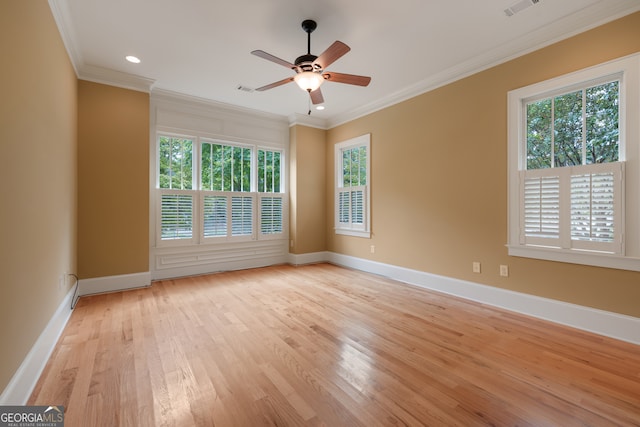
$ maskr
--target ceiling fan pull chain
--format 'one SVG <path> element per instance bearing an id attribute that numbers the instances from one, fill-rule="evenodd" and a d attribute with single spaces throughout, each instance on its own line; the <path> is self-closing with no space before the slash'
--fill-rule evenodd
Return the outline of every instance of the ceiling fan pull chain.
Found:
<path id="1" fill-rule="evenodd" d="M 308 100 L 308 115 L 312 114 L 311 113 L 311 91 L 308 91 L 309 95 Z"/>

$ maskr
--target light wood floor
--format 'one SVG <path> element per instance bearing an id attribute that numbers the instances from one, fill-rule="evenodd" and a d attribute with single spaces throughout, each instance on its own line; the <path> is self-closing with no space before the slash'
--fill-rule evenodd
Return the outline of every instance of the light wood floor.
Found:
<path id="1" fill-rule="evenodd" d="M 282 266 L 157 282 L 151 288 L 81 298 L 29 402 L 41 405 L 58 404 L 66 407 L 66 426 L 383 426 L 464 426 L 487 425 L 510 426 L 640 426 L 640 346 L 609 339 L 391 281 L 387 279 L 323 264 L 301 267 Z"/>

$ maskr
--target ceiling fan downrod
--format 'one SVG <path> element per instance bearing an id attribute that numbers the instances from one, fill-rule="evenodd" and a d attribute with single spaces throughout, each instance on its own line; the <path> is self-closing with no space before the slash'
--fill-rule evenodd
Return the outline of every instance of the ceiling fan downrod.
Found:
<path id="1" fill-rule="evenodd" d="M 307 54 L 303 55 L 299 57 L 295 60 L 295 65 L 300 67 L 301 71 L 313 71 L 314 67 L 311 65 L 318 57 L 310 53 L 311 38 L 311 34 L 317 27 L 316 21 L 310 20 L 304 20 L 301 25 L 303 29 L 308 35 L 307 44 Z"/>
<path id="2" fill-rule="evenodd" d="M 307 34 L 308 36 L 307 51 L 307 55 L 308 55 L 312 54 L 310 52 L 311 34 L 317 27 L 317 23 L 313 20 L 307 19 L 309 20 L 304 20 L 301 25 L 303 29 Z"/>

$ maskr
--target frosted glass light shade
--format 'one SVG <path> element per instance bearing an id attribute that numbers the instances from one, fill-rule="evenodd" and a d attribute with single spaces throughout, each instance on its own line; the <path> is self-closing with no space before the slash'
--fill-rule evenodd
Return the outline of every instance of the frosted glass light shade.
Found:
<path id="1" fill-rule="evenodd" d="M 325 78 L 319 73 L 309 71 L 305 71 L 295 75 L 294 80 L 301 89 L 305 91 L 310 92 L 318 89 L 323 82 Z"/>

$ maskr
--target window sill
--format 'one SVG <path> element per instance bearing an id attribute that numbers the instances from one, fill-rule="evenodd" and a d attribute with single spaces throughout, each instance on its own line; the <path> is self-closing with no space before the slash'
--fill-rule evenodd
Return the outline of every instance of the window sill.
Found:
<path id="1" fill-rule="evenodd" d="M 598 253 L 576 250 L 567 250 L 535 246 L 513 245 L 507 245 L 509 255 L 513 256 L 554 261 L 576 264 L 633 271 L 640 271 L 640 258 L 628 257 L 604 253 Z"/>
<path id="2" fill-rule="evenodd" d="M 372 234 L 368 231 L 360 231 L 354 230 L 340 229 L 336 228 L 335 231 L 336 234 L 345 235 L 356 237 L 366 238 L 370 239 Z"/>

